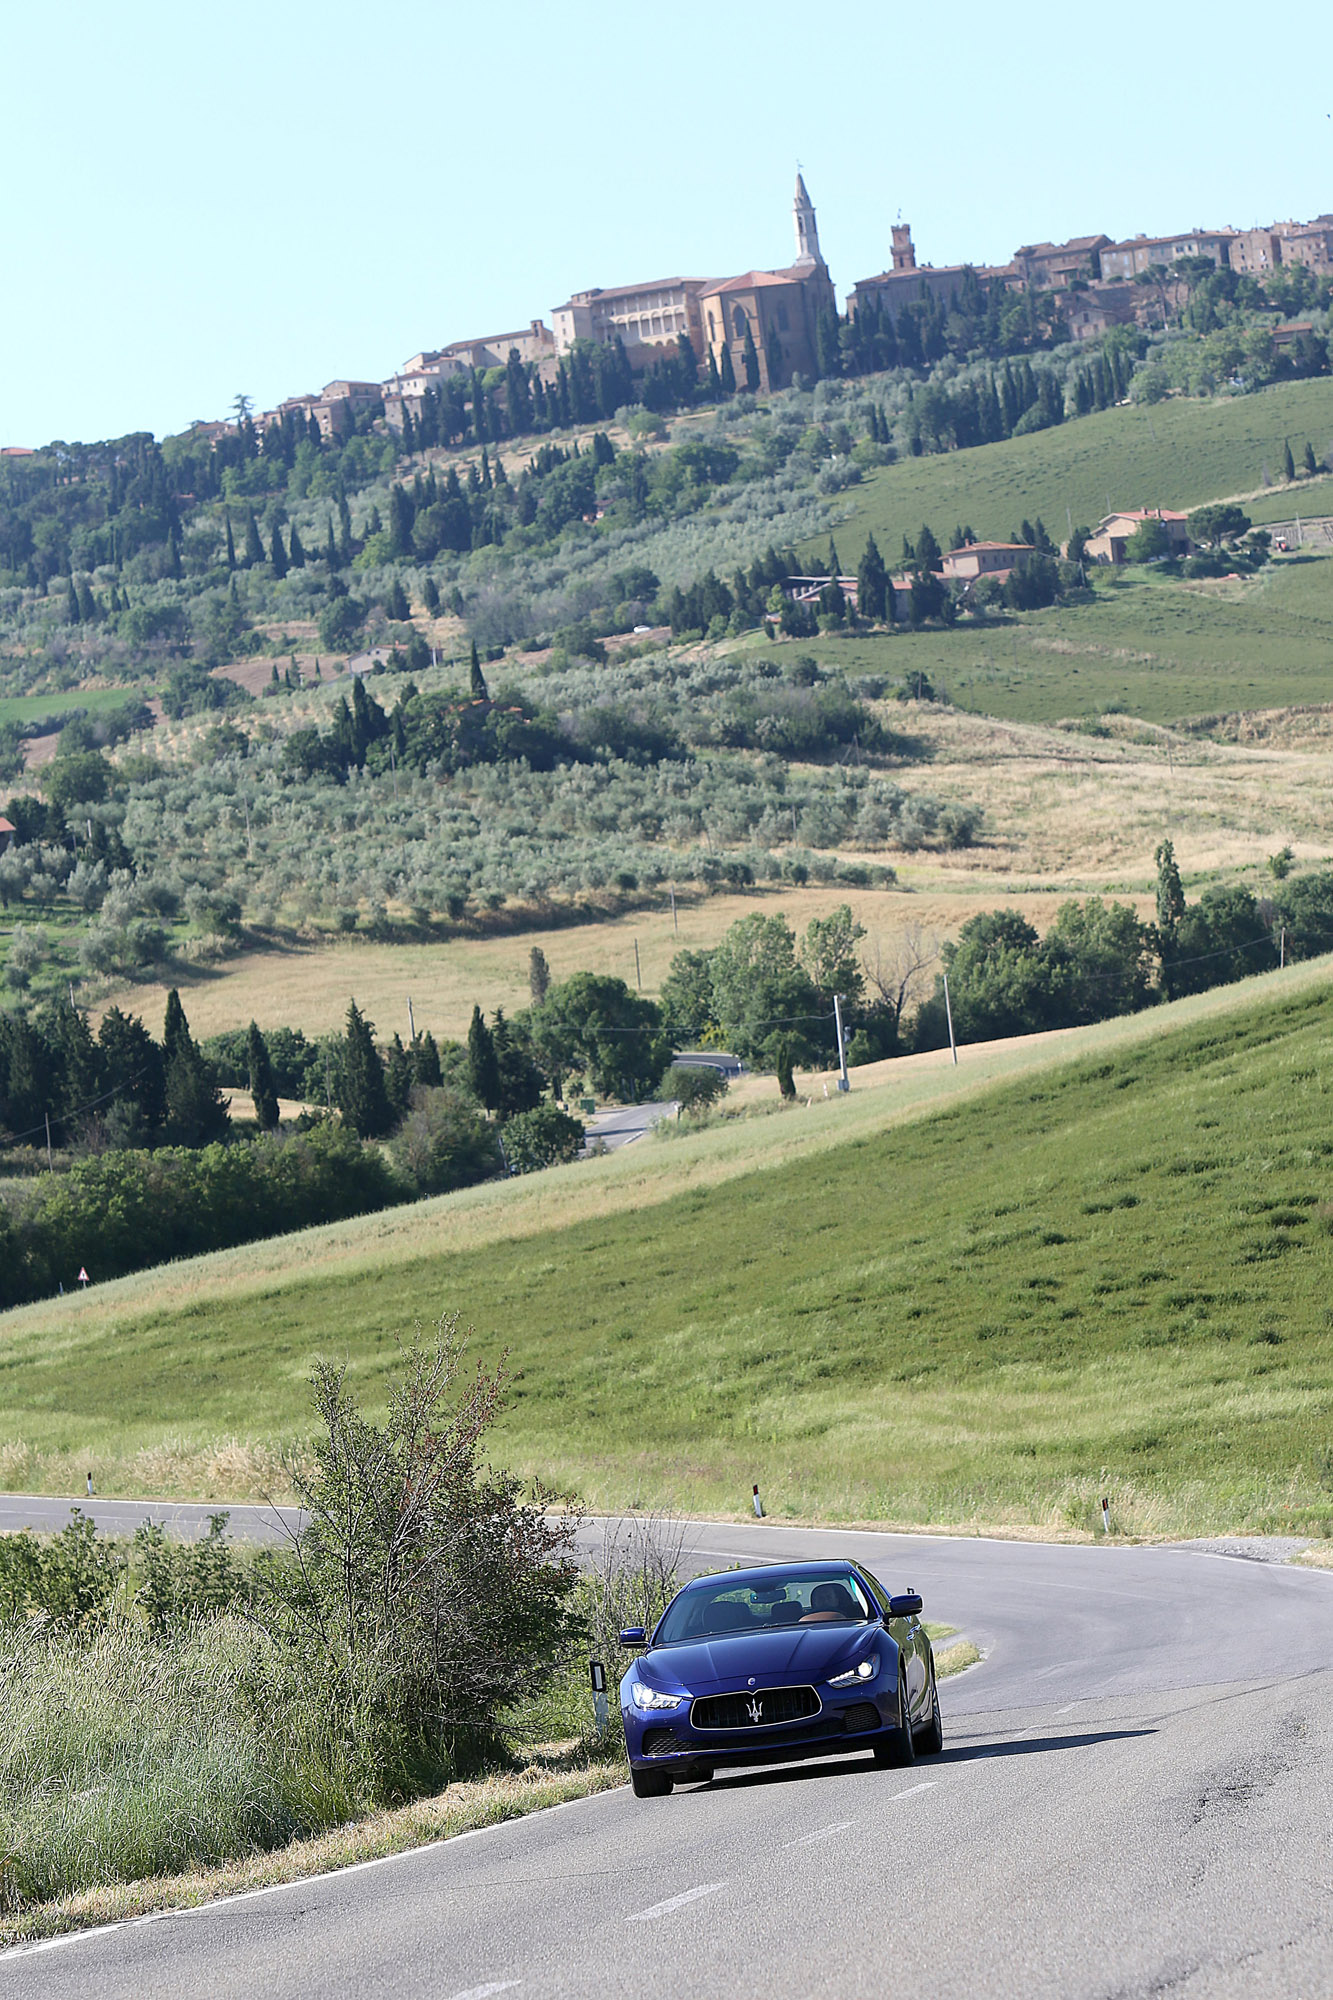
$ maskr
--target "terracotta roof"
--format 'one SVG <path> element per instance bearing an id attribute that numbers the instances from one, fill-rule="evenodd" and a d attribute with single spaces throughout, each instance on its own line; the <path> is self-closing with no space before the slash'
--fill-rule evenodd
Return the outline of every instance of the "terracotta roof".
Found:
<path id="1" fill-rule="evenodd" d="M 751 271 L 740 276 L 712 282 L 701 291 L 700 298 L 746 290 L 800 284 L 801 276 L 793 277 L 789 271 Z"/>
<path id="2" fill-rule="evenodd" d="M 592 287 L 571 296 L 563 305 L 554 307 L 553 311 L 569 310 L 574 304 L 584 304 L 630 296 L 653 291 L 677 289 L 703 284 L 701 279 L 675 276 L 606 288 Z"/>
<path id="3" fill-rule="evenodd" d="M 1137 520 L 1186 521 L 1189 515 L 1185 511 L 1157 508 L 1155 509 L 1120 509 L 1107 516 L 1100 525 L 1098 532 L 1110 522 L 1117 520 Z"/>
<path id="4" fill-rule="evenodd" d="M 1035 545 L 1015 542 L 987 541 L 975 541 L 946 552 L 945 557 L 965 555 L 970 551 L 1032 551 Z"/>
<path id="5" fill-rule="evenodd" d="M 16 827 L 5 816 L 0 816 L 0 834 L 16 832 Z"/>

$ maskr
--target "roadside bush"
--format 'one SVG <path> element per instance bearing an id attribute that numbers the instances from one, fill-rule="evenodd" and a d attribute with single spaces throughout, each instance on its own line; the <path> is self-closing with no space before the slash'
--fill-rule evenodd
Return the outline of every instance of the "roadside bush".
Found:
<path id="1" fill-rule="evenodd" d="M 572 1603 L 578 1575 L 572 1552 L 576 1516 L 547 1511 L 554 1496 L 483 1467 L 481 1447 L 503 1404 L 506 1376 L 480 1368 L 463 1383 L 456 1319 L 446 1318 L 429 1346 L 418 1337 L 405 1352 L 384 1425 L 370 1423 L 352 1398 L 344 1371 L 320 1362 L 313 1373 L 313 1395 L 320 1426 L 313 1446 L 314 1469 L 294 1482 L 309 1519 L 290 1566 L 273 1571 L 271 1593 L 258 1614 L 275 1640 L 301 1662 L 311 1684 L 320 1688 L 332 1738 L 384 1797 L 405 1796 L 439 1783 L 462 1757 L 495 1740 L 504 1710 L 549 1682 L 578 1628 Z"/>
<path id="2" fill-rule="evenodd" d="M 585 1128 L 582 1123 L 547 1100 L 529 1110 L 518 1113 L 506 1122 L 503 1129 L 504 1154 L 511 1172 L 523 1174 L 577 1159 L 584 1142 Z"/>
<path id="3" fill-rule="evenodd" d="M 448 1084 L 437 1087 L 416 1087 L 412 1092 L 409 1111 L 391 1142 L 391 1152 L 398 1169 L 421 1195 L 441 1194 L 494 1177 L 502 1170 L 496 1130 L 481 1114 L 474 1099 Z"/>
<path id="4" fill-rule="evenodd" d="M 677 1101 L 685 1112 L 706 1111 L 725 1095 L 728 1087 L 727 1077 L 719 1068 L 673 1064 L 664 1077 L 660 1087 L 662 1098 Z"/>

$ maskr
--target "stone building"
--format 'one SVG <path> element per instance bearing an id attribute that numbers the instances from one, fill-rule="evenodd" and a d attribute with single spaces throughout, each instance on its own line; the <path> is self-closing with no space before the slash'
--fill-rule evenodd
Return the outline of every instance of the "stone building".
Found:
<path id="1" fill-rule="evenodd" d="M 1100 257 L 1102 250 L 1111 247 L 1112 240 L 1103 233 L 1071 239 L 1059 245 L 1048 242 L 1022 246 L 1015 251 L 1012 264 L 1024 283 L 1039 289 L 1057 289 L 1069 286 L 1077 279 L 1094 280 L 1101 277 Z"/>
<path id="2" fill-rule="evenodd" d="M 812 377 L 818 373 L 817 323 L 822 312 L 837 313 L 834 286 L 819 245 L 815 210 L 799 172 L 794 197 L 794 223 L 798 256 L 792 266 L 776 270 L 756 270 L 705 285 L 698 294 L 705 356 L 710 355 L 721 373 L 724 353 L 728 353 L 736 383 L 743 390 L 747 383 L 747 360 L 757 371 L 756 387 L 763 392 L 789 385 L 796 374 Z"/>
<path id="3" fill-rule="evenodd" d="M 1101 277 L 1106 282 L 1129 281 L 1153 267 L 1168 267 L 1177 260 L 1188 257 L 1206 257 L 1223 269 L 1230 264 L 1230 247 L 1238 232 L 1229 230 L 1200 230 L 1172 236 L 1149 237 L 1141 235 L 1104 248 L 1100 254 Z"/>
<path id="4" fill-rule="evenodd" d="M 858 281 L 846 297 L 846 310 L 850 317 L 873 304 L 896 318 L 904 306 L 927 295 L 945 304 L 960 293 L 969 275 L 983 282 L 998 282 L 1011 289 L 1021 289 L 1024 280 L 1016 262 L 1001 266 L 950 265 L 941 267 L 918 263 L 909 224 L 892 225 L 891 268 L 879 274 Z"/>
<path id="5" fill-rule="evenodd" d="M 566 302 L 552 309 L 554 354 L 565 355 L 580 338 L 608 345 L 619 336 L 632 369 L 641 371 L 675 350 L 680 337 L 689 337 L 697 357 L 701 354 L 703 337 L 698 300 L 708 281 L 702 278 L 671 277 L 611 288 L 594 287 L 573 294 Z"/>

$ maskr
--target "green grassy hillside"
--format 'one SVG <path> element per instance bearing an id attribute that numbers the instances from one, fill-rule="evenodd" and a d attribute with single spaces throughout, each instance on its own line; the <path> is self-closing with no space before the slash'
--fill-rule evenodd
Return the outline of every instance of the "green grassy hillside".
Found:
<path id="1" fill-rule="evenodd" d="M 904 1520 L 1049 1520 L 1087 1525 L 1104 1489 L 1125 1528 L 1310 1527 L 1333 1522 L 1331 1287 L 1333 1272 L 1333 1062 L 1327 969 L 1310 968 L 1292 987 L 1270 978 L 1259 1002 L 1156 1034 L 1151 1021 L 1120 1024 L 1119 1048 L 1003 1084 L 908 1124 L 875 1117 L 869 1091 L 840 1139 L 761 1171 L 710 1177 L 713 1135 L 649 1145 L 621 1176 L 675 1171 L 680 1191 L 621 1208 L 591 1187 L 562 1225 L 445 1248 L 446 1204 L 406 1249 L 375 1256 L 392 1218 L 320 1233 L 320 1252 L 304 1266 L 301 1239 L 283 1249 L 270 1284 L 231 1290 L 204 1266 L 182 1272 L 172 1304 L 103 1311 L 91 1298 L 61 1320 L 54 1305 L 9 1316 L 1 1352 L 10 1484 L 21 1483 L 25 1435 L 72 1454 L 154 1437 L 164 1466 L 178 1441 L 233 1432 L 252 1440 L 301 1426 L 304 1377 L 314 1351 L 345 1356 L 372 1397 L 403 1331 L 450 1308 L 474 1325 L 481 1354 L 509 1348 L 517 1376 L 499 1447 L 507 1459 L 604 1503 L 735 1508 L 758 1478 L 774 1512 Z M 558 1172 L 515 1194 L 539 1203 L 579 1184 Z"/>
<path id="2" fill-rule="evenodd" d="M 1070 525 L 1093 524 L 1112 508 L 1158 505 L 1186 508 L 1229 494 L 1260 489 L 1267 477 L 1281 478 L 1284 439 L 1291 439 L 1298 458 L 1307 437 L 1321 455 L 1333 441 L 1333 379 L 1323 378 L 1283 385 L 1251 396 L 1208 400 L 1174 399 L 1153 407 L 1126 406 L 1069 422 L 1060 427 L 969 451 L 902 461 L 875 474 L 849 496 L 851 515 L 836 531 L 842 559 L 854 563 L 872 528 L 888 561 L 896 561 L 904 534 L 914 536 L 925 520 L 943 537 L 956 523 L 969 524 L 980 538 L 1007 539 L 1023 518 L 1042 518 L 1053 537 L 1063 539 Z M 1333 512 L 1333 482 L 1298 482 L 1279 512 Z"/>
<path id="3" fill-rule="evenodd" d="M 1091 601 L 995 622 L 867 639 L 829 636 L 792 645 L 815 654 L 824 665 L 907 681 L 919 671 L 963 708 L 1021 721 L 1042 722 L 1117 708 L 1160 723 L 1195 714 L 1333 701 L 1333 558 L 1310 555 L 1280 561 L 1244 584 L 1185 582 L 1138 568 L 1100 580 Z"/>

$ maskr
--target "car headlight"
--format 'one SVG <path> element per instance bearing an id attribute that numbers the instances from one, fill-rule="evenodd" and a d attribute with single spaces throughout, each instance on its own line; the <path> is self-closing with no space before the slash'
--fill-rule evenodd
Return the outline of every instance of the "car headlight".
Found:
<path id="1" fill-rule="evenodd" d="M 658 1691 L 636 1681 L 631 1685 L 631 1696 L 635 1706 L 644 1710 L 673 1709 L 681 1705 L 682 1697 Z"/>
<path id="2" fill-rule="evenodd" d="M 864 1658 L 853 1668 L 839 1675 L 830 1678 L 828 1685 L 832 1687 L 845 1687 L 873 1679 L 879 1672 L 879 1662 L 877 1654 L 872 1652 Z"/>

